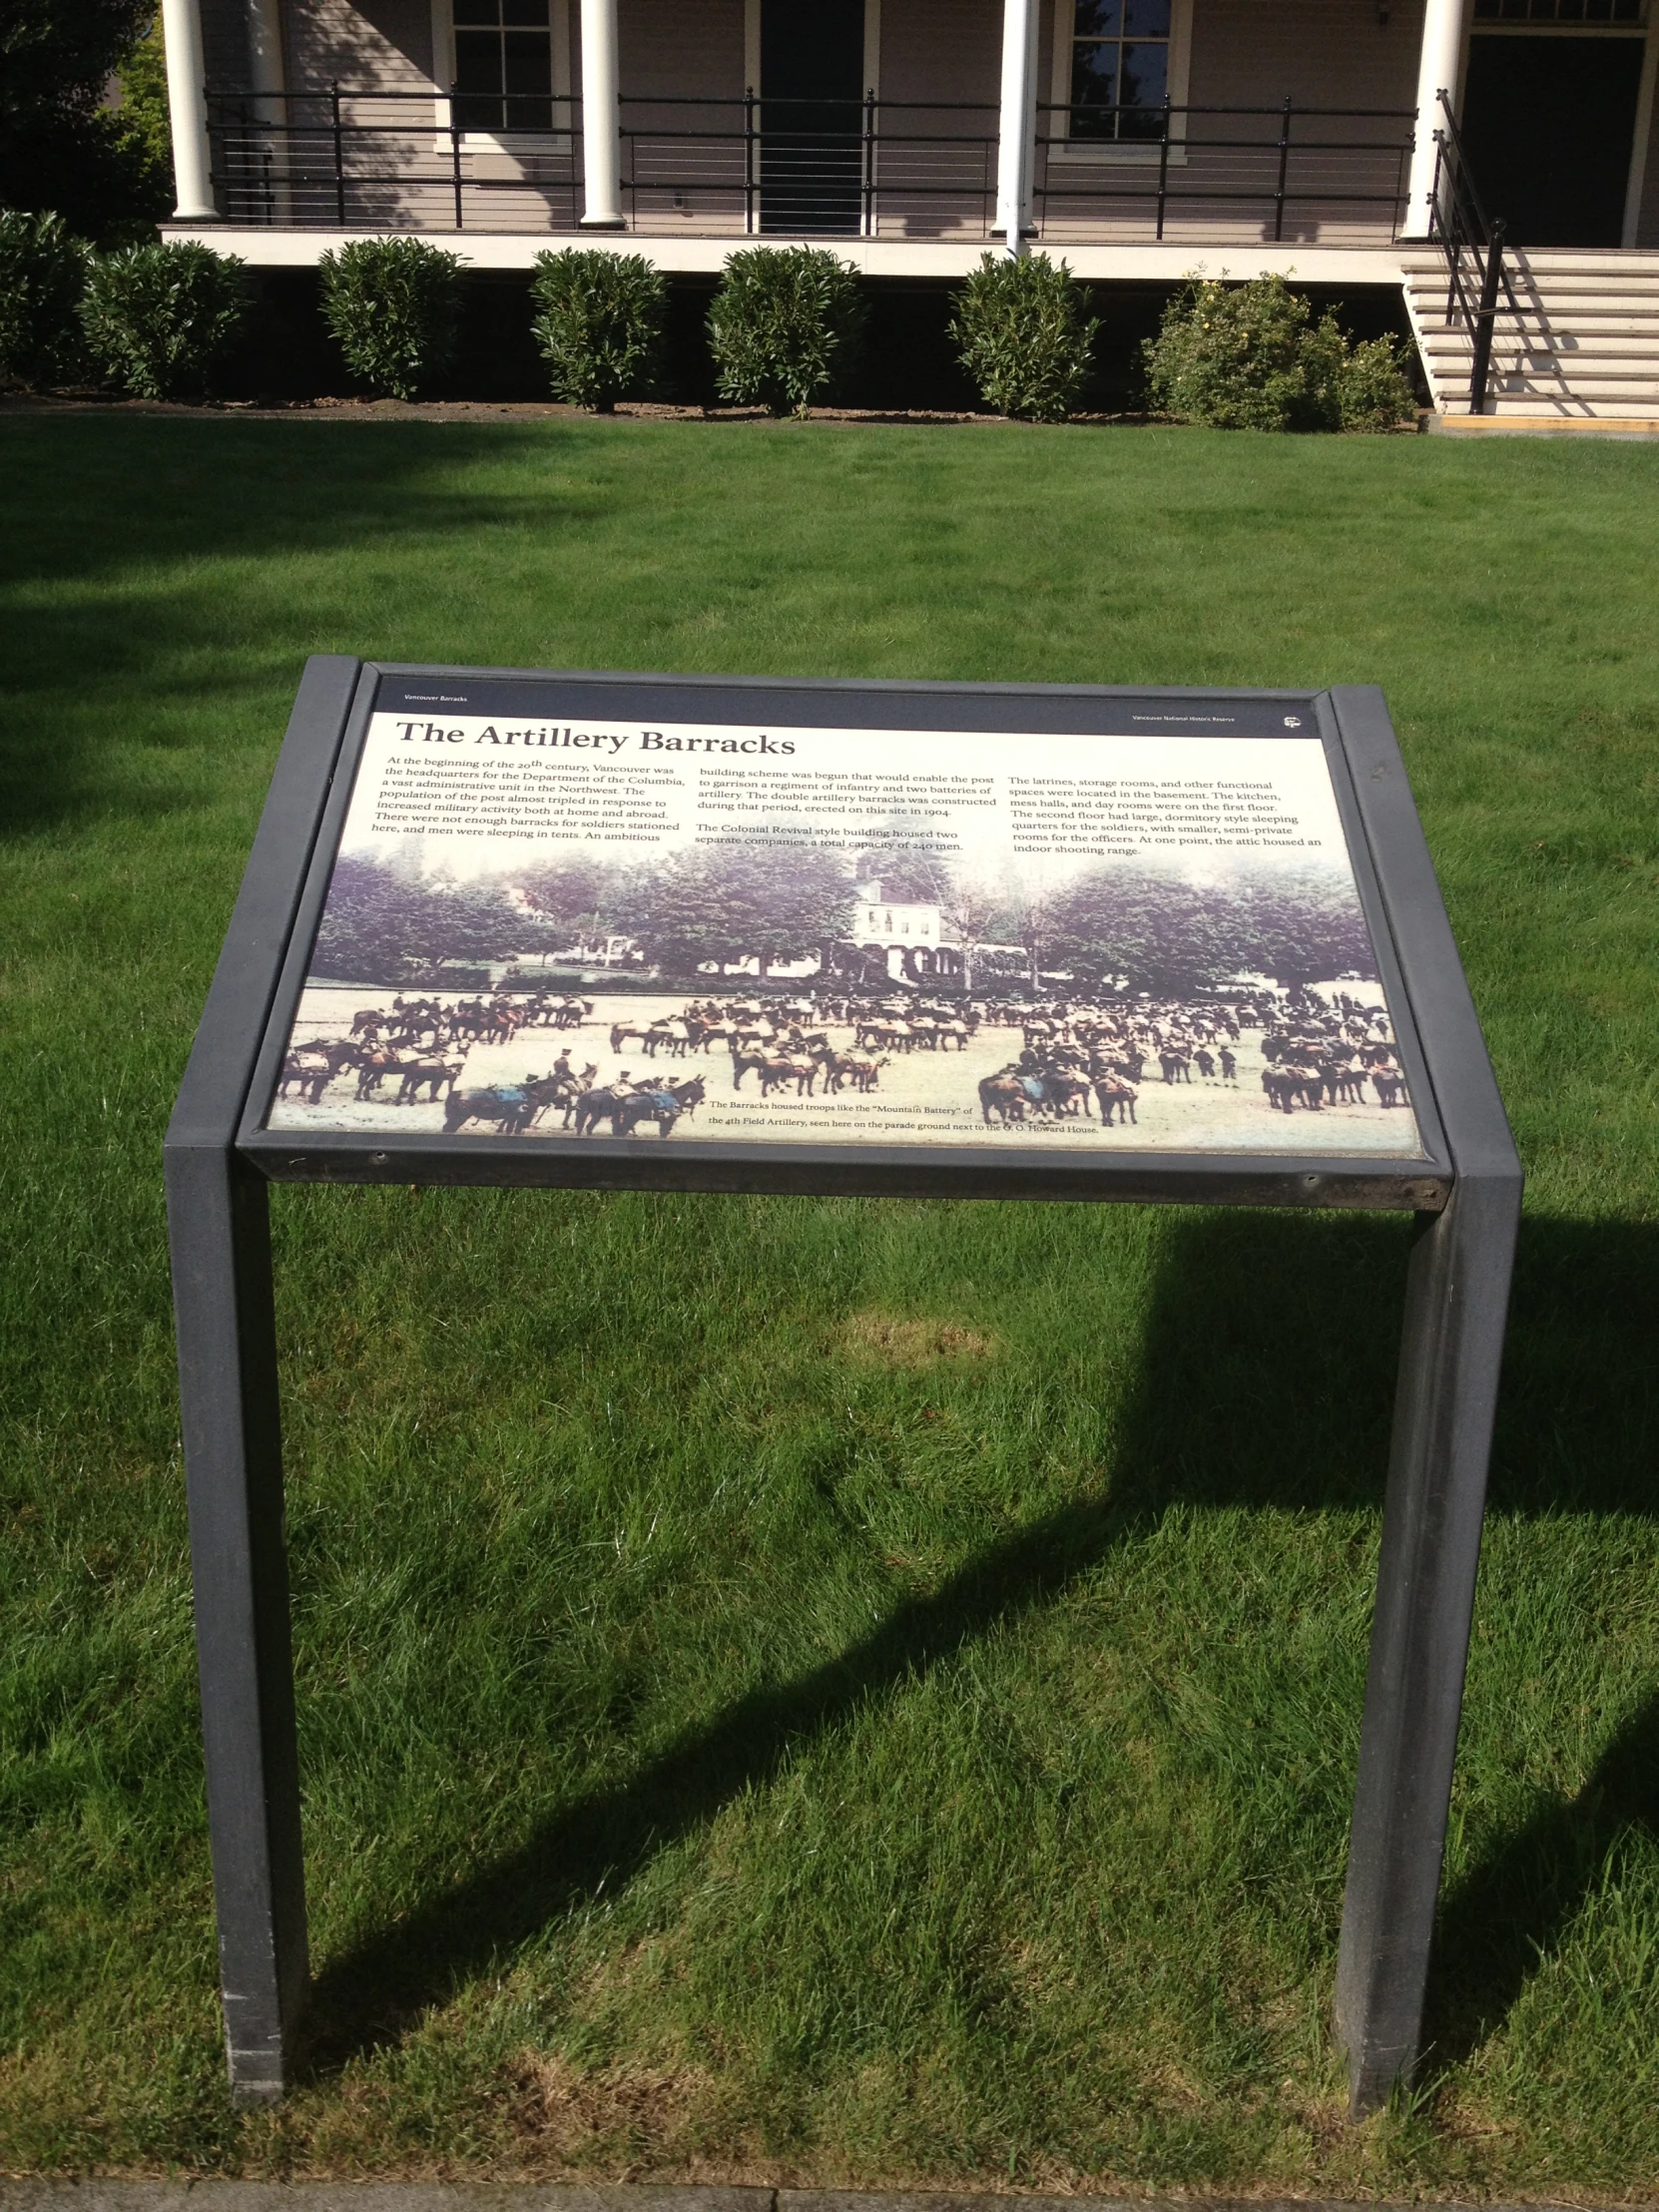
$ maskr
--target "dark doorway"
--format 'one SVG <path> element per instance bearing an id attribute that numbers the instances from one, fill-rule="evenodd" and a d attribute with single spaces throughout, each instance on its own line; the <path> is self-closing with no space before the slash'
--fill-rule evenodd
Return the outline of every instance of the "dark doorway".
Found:
<path id="1" fill-rule="evenodd" d="M 761 0 L 761 231 L 768 233 L 856 235 L 860 232 L 864 0 Z"/>
<path id="2" fill-rule="evenodd" d="M 1489 218 L 1506 220 L 1510 243 L 1534 247 L 1615 247 L 1620 246 L 1644 48 L 1642 38 L 1474 35 L 1471 42 L 1464 100 L 1463 132 L 1472 174 Z"/>

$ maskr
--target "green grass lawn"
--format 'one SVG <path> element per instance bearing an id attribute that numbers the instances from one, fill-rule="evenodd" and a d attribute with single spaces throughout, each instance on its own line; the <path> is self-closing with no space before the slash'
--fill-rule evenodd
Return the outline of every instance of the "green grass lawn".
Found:
<path id="1" fill-rule="evenodd" d="M 1659 1579 L 1655 1555 L 1655 925 L 1659 912 L 1659 446 L 1266 439 L 1138 430 L 0 419 L 4 641 L 4 1423 L 0 1446 L 0 2169 L 665 2177 L 1328 2193 L 1645 2194 L 1659 2171 Z M 838 675 L 1386 687 L 1530 1180 L 1431 2005 L 1434 2052 L 1414 2098 L 1351 2131 L 1327 2030 L 1406 1229 L 1392 1219 L 420 1191 L 278 1192 L 276 1201 L 315 1997 L 304 2079 L 278 2114 L 233 2114 L 223 2085 L 160 1187 L 160 1137 L 306 652 L 481 662 Z"/>

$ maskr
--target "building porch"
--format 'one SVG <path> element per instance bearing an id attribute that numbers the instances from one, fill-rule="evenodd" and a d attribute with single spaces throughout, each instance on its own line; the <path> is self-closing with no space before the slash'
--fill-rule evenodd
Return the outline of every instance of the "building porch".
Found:
<path id="1" fill-rule="evenodd" d="M 1051 252 L 1092 283 L 1276 271 L 1313 285 L 1388 285 L 1410 305 L 1437 400 L 1455 406 L 1454 382 L 1517 312 L 1515 247 L 1631 255 L 1633 280 L 1654 281 L 1639 249 L 1659 245 L 1659 162 L 1652 162 L 1655 54 L 1642 0 L 164 0 L 180 201 L 169 235 L 200 238 L 261 267 L 306 267 L 344 239 L 404 232 L 444 240 L 479 271 L 525 269 L 553 243 L 578 240 L 644 255 L 668 274 L 709 276 L 748 241 L 826 243 L 870 277 L 958 279 L 986 253 Z M 1450 260 L 1444 321 L 1462 336 L 1437 344 L 1424 247 Z M 1480 178 L 1516 205 L 1502 265 L 1503 213 Z M 1551 106 L 1540 89 L 1559 79 L 1574 95 Z"/>

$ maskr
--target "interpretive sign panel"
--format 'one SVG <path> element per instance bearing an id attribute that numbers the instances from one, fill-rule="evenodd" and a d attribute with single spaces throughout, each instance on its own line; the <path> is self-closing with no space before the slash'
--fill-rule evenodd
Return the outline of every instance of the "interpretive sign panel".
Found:
<path id="1" fill-rule="evenodd" d="M 572 713 L 557 689 L 493 684 L 487 707 L 397 684 L 368 719 L 302 984 L 272 1077 L 268 1130 L 526 1139 L 696 1139 L 740 1146 L 997 1147 L 1006 1152 L 1346 1155 L 1421 1163 L 1428 1155 L 1334 777 L 1342 771 L 1314 713 L 1127 699 L 1088 730 L 887 727 Z"/>
<path id="2" fill-rule="evenodd" d="M 281 2095 L 308 1982 L 267 1185 L 388 1181 L 1394 1208 L 1415 1215 L 1337 1986 L 1336 2019 L 1357 2111 L 1381 2103 L 1414 2061 L 1453 1760 L 1521 1176 L 1381 694 L 878 684 L 370 667 L 328 658 L 308 666 L 167 1140 L 167 1174 L 211 1824 L 231 2082 L 240 2102 Z"/>

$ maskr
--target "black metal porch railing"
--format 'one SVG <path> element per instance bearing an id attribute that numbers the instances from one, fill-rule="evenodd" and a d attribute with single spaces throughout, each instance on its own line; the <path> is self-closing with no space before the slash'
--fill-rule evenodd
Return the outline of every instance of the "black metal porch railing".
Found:
<path id="1" fill-rule="evenodd" d="M 1460 320 L 1471 336 L 1470 413 L 1483 414 L 1488 393 L 1493 332 L 1500 290 L 1515 313 L 1520 311 L 1504 262 L 1505 222 L 1488 219 L 1469 166 L 1464 145 L 1445 89 L 1436 95 L 1443 122 L 1433 133 L 1436 151 L 1428 236 L 1442 248 L 1448 275 L 1445 320 L 1448 327 Z"/>
<path id="2" fill-rule="evenodd" d="M 659 233 L 987 239 L 994 221 L 998 142 L 995 104 L 863 100 L 843 103 L 763 101 L 752 91 L 730 97 L 633 97 L 619 102 L 622 186 L 631 229 Z M 1394 238 L 1405 210 L 1413 111 L 1299 107 L 1288 99 L 1277 106 L 1039 107 L 1033 216 L 1042 240 L 1310 241 L 1346 233 L 1381 242 Z M 238 224 L 361 230 L 575 232 L 581 212 L 581 102 L 553 100 L 551 127 L 486 133 L 464 127 L 448 95 L 357 91 L 335 86 L 283 94 L 211 93 L 215 180 L 223 215 Z"/>
<path id="3" fill-rule="evenodd" d="M 1289 96 L 1277 107 L 1171 105 L 1149 110 L 1039 104 L 1039 116 L 1060 119 L 1039 130 L 1038 147 L 1050 156 L 1037 186 L 1040 232 L 1049 235 L 1053 204 L 1070 201 L 1140 206 L 1159 242 L 1184 207 L 1208 207 L 1235 221 L 1260 208 L 1262 240 L 1310 239 L 1332 228 L 1338 210 L 1380 210 L 1377 228 L 1392 241 L 1404 211 L 1415 111 L 1298 107 Z M 1132 166 L 1106 172 L 1115 180 L 1063 183 L 1069 164 L 1084 162 L 1104 147 L 1119 157 L 1132 148 L 1147 166 L 1138 184 Z M 1365 136 L 1372 126 L 1397 126 L 1390 135 Z M 1089 137 L 1075 135 L 1080 120 L 1090 127 Z M 1105 138 L 1107 118 L 1115 136 Z"/>

